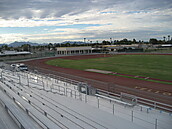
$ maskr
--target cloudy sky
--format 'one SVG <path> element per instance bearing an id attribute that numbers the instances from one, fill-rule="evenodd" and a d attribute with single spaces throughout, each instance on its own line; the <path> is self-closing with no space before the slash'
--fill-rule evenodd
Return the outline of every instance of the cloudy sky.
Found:
<path id="1" fill-rule="evenodd" d="M 100 42 L 103 40 L 108 40 L 111 38 L 114 40 L 119 40 L 124 38 L 148 41 L 150 37 L 151 38 L 164 39 L 161 37 L 165 36 L 172 35 L 172 0 L 0 0 L 0 43 L 10 43 L 16 41 L 27 41 L 41 43 L 55 43 L 66 41 L 83 41 L 84 37 L 87 41 Z"/>

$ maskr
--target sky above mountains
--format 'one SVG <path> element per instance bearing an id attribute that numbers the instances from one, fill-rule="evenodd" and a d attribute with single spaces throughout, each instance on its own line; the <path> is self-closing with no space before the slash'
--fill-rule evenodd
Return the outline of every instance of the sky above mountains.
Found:
<path id="1" fill-rule="evenodd" d="M 143 40 L 145 41 L 151 38 L 163 39 L 163 35 L 164 36 L 172 35 L 172 0 L 0 0 L 0 43 L 10 43 L 16 41 L 27 41 L 41 43 L 47 43 L 51 42 L 53 43 L 62 42 L 66 40 L 74 41 L 84 41 L 85 37 L 87 42 L 91 41 L 95 42 L 97 41 L 101 42 L 103 40 L 110 40 L 111 37 L 114 40 L 119 40 L 125 38 L 130 39 Z"/>

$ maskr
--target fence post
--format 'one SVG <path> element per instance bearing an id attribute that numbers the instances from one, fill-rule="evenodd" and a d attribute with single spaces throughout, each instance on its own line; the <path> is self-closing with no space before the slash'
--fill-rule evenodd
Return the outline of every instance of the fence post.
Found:
<path id="1" fill-rule="evenodd" d="M 5 104 L 5 110 L 9 111 L 8 110 L 8 108 Z"/>
<path id="2" fill-rule="evenodd" d="M 76 90 L 75 92 L 75 100 L 76 98 Z"/>
<path id="3" fill-rule="evenodd" d="M 158 121 L 159 120 L 155 119 L 155 129 L 157 129 L 158 125 Z"/>
<path id="4" fill-rule="evenodd" d="M 98 109 L 99 107 L 99 98 L 97 98 L 98 102 Z"/>
<path id="5" fill-rule="evenodd" d="M 19 74 L 18 73 L 19 79 L 19 84 L 21 84 L 21 79 Z"/>
<path id="6" fill-rule="evenodd" d="M 132 112 L 132 123 L 133 121 L 134 115 L 132 110 L 131 114 Z"/>
<path id="7" fill-rule="evenodd" d="M 154 102 L 154 107 L 156 110 L 156 102 Z"/>
<path id="8" fill-rule="evenodd" d="M 113 115 L 114 113 L 114 108 L 115 108 L 113 103 Z"/>
<path id="9" fill-rule="evenodd" d="M 50 91 L 53 92 L 53 82 L 50 86 Z"/>
<path id="10" fill-rule="evenodd" d="M 147 107 L 147 113 L 149 113 L 149 109 Z"/>
<path id="11" fill-rule="evenodd" d="M 41 76 L 41 80 L 43 88 L 44 90 L 44 85 L 43 76 Z"/>
<path id="12" fill-rule="evenodd" d="M 59 93 L 60 95 L 60 86 L 58 86 Z"/>
<path id="13" fill-rule="evenodd" d="M 29 110 L 27 109 L 25 109 L 27 114 L 29 114 Z"/>
<path id="14" fill-rule="evenodd" d="M 70 93 L 71 95 L 72 98 L 72 89 Z"/>
<path id="15" fill-rule="evenodd" d="M 29 76 L 27 72 L 27 76 L 28 86 L 29 88 Z"/>
<path id="16" fill-rule="evenodd" d="M 3 69 L 1 72 L 1 80 L 3 76 L 2 77 Z"/>
<path id="17" fill-rule="evenodd" d="M 87 93 L 85 96 L 85 103 L 87 103 Z"/>
<path id="18" fill-rule="evenodd" d="M 38 79 L 39 81 L 38 76 L 39 75 L 36 75 L 37 79 L 36 77 L 37 80 L 36 80 L 38 84 Z"/>
<path id="19" fill-rule="evenodd" d="M 45 90 L 45 85 L 43 80 L 42 82 L 43 90 Z"/>
<path id="20" fill-rule="evenodd" d="M 47 118 L 47 112 L 44 111 L 44 114 Z"/>
<path id="21" fill-rule="evenodd" d="M 81 102 L 82 100 L 82 95 L 79 91 L 79 95 Z"/>
<path id="22" fill-rule="evenodd" d="M 67 92 L 68 92 L 66 87 L 64 88 L 65 90 L 65 94 L 67 97 Z"/>
<path id="23" fill-rule="evenodd" d="M 47 81 L 46 79 L 47 85 L 46 83 L 47 90 L 49 88 L 48 85 L 49 85 L 48 82 L 48 80 L 49 82 L 48 77 L 46 77 Z"/>
<path id="24" fill-rule="evenodd" d="M 13 96 L 13 100 L 15 103 L 15 98 Z"/>

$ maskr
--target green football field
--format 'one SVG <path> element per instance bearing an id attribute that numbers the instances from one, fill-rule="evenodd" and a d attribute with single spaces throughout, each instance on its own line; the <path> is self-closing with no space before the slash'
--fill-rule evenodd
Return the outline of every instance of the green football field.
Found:
<path id="1" fill-rule="evenodd" d="M 124 74 L 134 75 L 139 76 L 148 77 L 165 80 L 172 80 L 172 56 L 170 55 L 117 55 L 112 57 L 98 58 L 93 59 L 75 60 L 59 59 L 51 60 L 47 62 L 46 63 L 50 65 L 53 65 L 61 67 L 76 69 L 83 70 L 90 69 L 94 69 L 103 70 L 121 73 Z"/>

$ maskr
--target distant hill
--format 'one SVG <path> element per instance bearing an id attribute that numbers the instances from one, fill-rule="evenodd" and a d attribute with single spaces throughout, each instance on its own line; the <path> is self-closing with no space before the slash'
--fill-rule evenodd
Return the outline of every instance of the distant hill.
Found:
<path id="1" fill-rule="evenodd" d="M 29 42 L 20 42 L 16 41 L 12 43 L 7 46 L 14 47 L 19 47 L 25 44 L 28 44 L 32 46 L 39 46 L 41 44 Z"/>
<path id="2" fill-rule="evenodd" d="M 28 44 L 32 46 L 44 46 L 49 44 L 47 43 L 42 43 L 44 44 L 37 43 L 27 42 L 23 42 L 15 41 L 15 42 L 8 44 L 8 46 L 11 47 L 20 47 L 25 44 Z M 65 41 L 60 44 L 63 44 L 69 43 L 72 44 L 86 44 L 84 42 L 80 41 Z M 7 44 L 0 44 L 0 47 L 4 45 L 7 45 Z"/>
<path id="3" fill-rule="evenodd" d="M 0 44 L 0 47 L 4 45 L 7 45 L 5 44 Z"/>
<path id="4" fill-rule="evenodd" d="M 69 43 L 72 44 L 84 44 L 84 42 L 78 41 L 65 41 L 60 44 L 63 44 Z"/>

